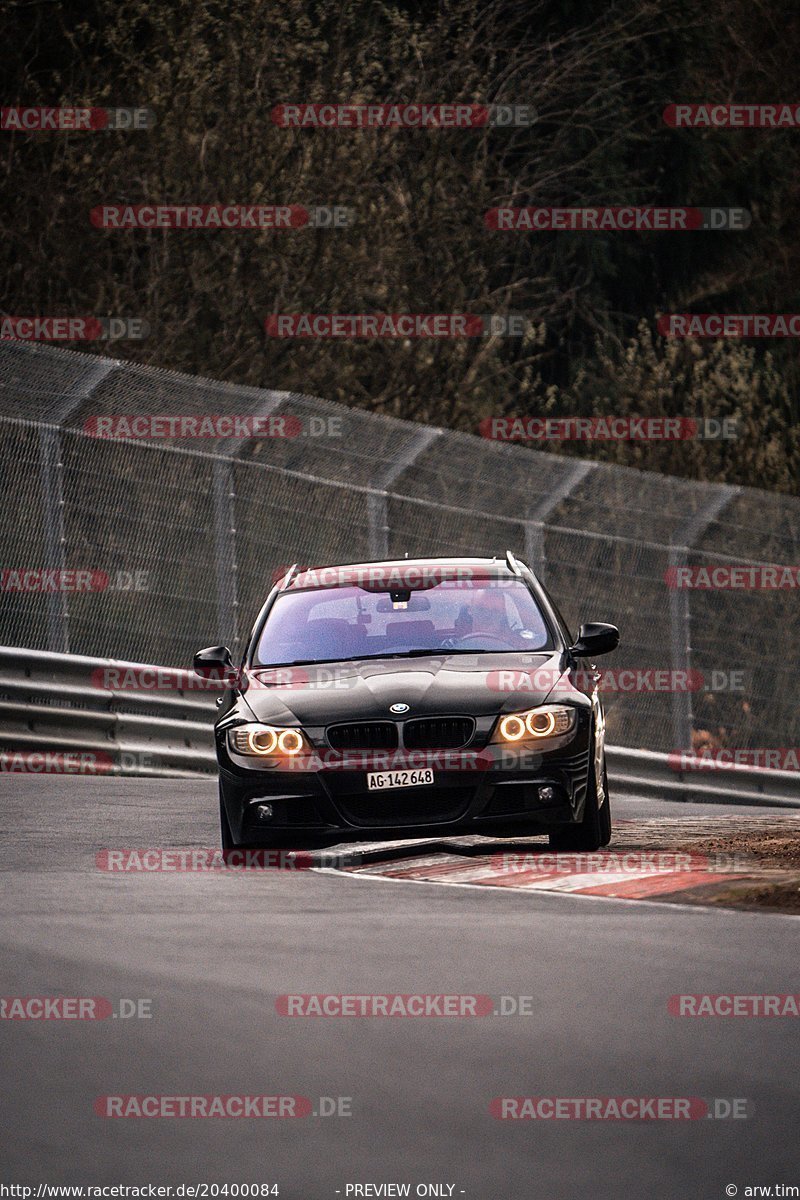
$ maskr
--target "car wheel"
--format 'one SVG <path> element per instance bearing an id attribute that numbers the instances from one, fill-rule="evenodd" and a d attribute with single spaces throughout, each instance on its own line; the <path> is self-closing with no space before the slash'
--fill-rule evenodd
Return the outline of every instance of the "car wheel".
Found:
<path id="1" fill-rule="evenodd" d="M 229 850 L 235 848 L 236 844 L 233 838 L 229 823 L 222 796 L 220 794 L 220 830 L 221 846 L 223 850 Z"/>
<path id="2" fill-rule="evenodd" d="M 604 755 L 603 764 L 604 796 L 604 802 L 600 810 L 601 846 L 606 846 L 610 843 L 612 834 L 612 821 L 606 762 Z"/>
<path id="3" fill-rule="evenodd" d="M 603 766 L 605 799 L 603 805 L 599 808 L 595 773 L 592 769 L 588 785 L 583 817 L 579 824 L 561 829 L 549 835 L 549 848 L 559 851 L 595 851 L 608 844 L 611 837 L 611 819 L 607 785 L 605 760 Z"/>

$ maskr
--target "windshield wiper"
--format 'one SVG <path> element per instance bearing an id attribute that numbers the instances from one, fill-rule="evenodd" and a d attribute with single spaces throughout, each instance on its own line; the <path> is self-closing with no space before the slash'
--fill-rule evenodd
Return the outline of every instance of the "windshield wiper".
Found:
<path id="1" fill-rule="evenodd" d="M 324 659 L 304 660 L 293 660 L 289 662 L 273 664 L 261 664 L 249 668 L 254 671 L 270 671 L 297 666 L 311 666 L 342 662 L 355 662 L 400 657 L 429 656 L 448 656 L 460 654 L 493 653 L 503 653 L 503 651 L 484 650 L 473 648 L 449 648 L 432 649 L 416 648 L 411 650 L 358 655 L 350 657 L 340 657 Z"/>
<path id="2" fill-rule="evenodd" d="M 328 659 L 319 659 L 293 660 L 279 663 L 254 665 L 249 669 L 252 671 L 273 671 L 295 666 L 320 665 L 345 661 L 356 661 L 351 659 L 337 657 Z"/>
<path id="3" fill-rule="evenodd" d="M 421 648 L 402 651 L 390 652 L 379 657 L 399 657 L 430 656 L 483 653 L 488 651 L 483 651 L 472 648 L 449 648 L 430 649 Z"/>

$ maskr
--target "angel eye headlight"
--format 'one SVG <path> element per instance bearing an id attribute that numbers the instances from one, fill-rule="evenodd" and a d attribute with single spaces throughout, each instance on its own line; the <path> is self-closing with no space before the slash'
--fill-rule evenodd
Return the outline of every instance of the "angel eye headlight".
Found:
<path id="1" fill-rule="evenodd" d="M 500 720 L 494 741 L 518 742 L 525 738 L 539 740 L 563 735 L 574 729 L 577 718 L 576 710 L 570 707 L 553 705 L 541 707 L 524 712 L 505 716 Z"/>
<path id="2" fill-rule="evenodd" d="M 231 729 L 228 734 L 230 749 L 237 753 L 250 756 L 263 757 L 278 755 L 292 757 L 300 753 L 307 746 L 301 731 L 296 729 L 282 729 L 260 724 L 246 724 Z"/>
<path id="3" fill-rule="evenodd" d="M 278 746 L 281 753 L 291 756 L 298 754 L 303 749 L 303 736 L 298 730 L 292 729 L 285 729 L 278 736 Z"/>
<path id="4" fill-rule="evenodd" d="M 508 741 L 518 741 L 524 737 L 526 732 L 526 727 L 524 715 L 511 715 L 503 718 L 500 723 L 499 728 L 499 733 L 502 739 Z"/>
<path id="5" fill-rule="evenodd" d="M 272 753 L 278 744 L 278 736 L 276 730 L 270 727 L 266 727 L 262 729 L 251 729 L 246 736 L 246 753 L 265 755 Z"/>
<path id="6" fill-rule="evenodd" d="M 532 711 L 527 714 L 525 721 L 525 725 L 528 732 L 535 737 L 546 737 L 552 734 L 556 728 L 556 717 L 552 710 L 546 710 L 542 711 Z"/>

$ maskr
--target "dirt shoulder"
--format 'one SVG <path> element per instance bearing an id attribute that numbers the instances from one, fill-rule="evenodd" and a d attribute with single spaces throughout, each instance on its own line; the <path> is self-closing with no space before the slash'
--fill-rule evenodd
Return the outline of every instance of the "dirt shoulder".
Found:
<path id="1" fill-rule="evenodd" d="M 672 829 L 664 839 L 664 849 L 686 852 L 726 864 L 731 873 L 730 881 L 717 882 L 674 896 L 674 900 L 757 910 L 762 909 L 800 914 L 800 818 L 776 815 L 772 828 L 763 827 L 770 819 L 757 818 L 759 828 L 743 829 L 740 824 L 741 818 L 735 819 L 737 828 L 704 837 L 694 830 L 681 832 L 679 828 Z"/>

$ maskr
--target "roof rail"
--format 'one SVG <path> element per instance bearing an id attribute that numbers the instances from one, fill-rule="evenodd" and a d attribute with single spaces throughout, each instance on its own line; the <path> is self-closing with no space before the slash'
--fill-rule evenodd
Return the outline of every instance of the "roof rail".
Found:
<path id="1" fill-rule="evenodd" d="M 513 553 L 508 549 L 505 556 L 506 562 L 510 570 L 516 575 L 521 577 L 522 574 L 519 563 Z"/>
<path id="2" fill-rule="evenodd" d="M 281 584 L 281 592 L 287 589 L 298 568 L 298 564 L 296 561 L 289 569 Z"/>

